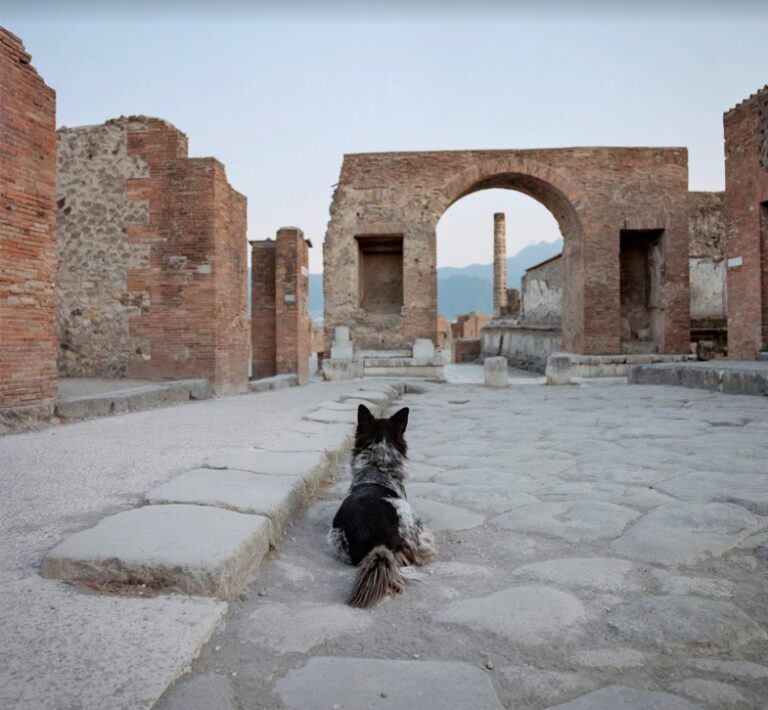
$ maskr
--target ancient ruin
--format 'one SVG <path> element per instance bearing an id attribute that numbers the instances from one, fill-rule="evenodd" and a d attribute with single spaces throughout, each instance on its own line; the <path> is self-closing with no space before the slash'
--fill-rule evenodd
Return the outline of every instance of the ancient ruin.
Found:
<path id="1" fill-rule="evenodd" d="M 724 114 L 725 147 L 725 200 L 727 275 L 728 349 L 730 357 L 752 359 L 762 351 L 768 351 L 768 85 Z"/>
<path id="2" fill-rule="evenodd" d="M 723 355 L 726 350 L 725 284 L 723 193 L 689 192 L 688 197 L 688 217 L 691 344 L 703 358 Z M 511 364 L 529 369 L 543 371 L 550 355 L 563 349 L 561 324 L 563 303 L 564 259 L 561 253 L 528 268 L 522 279 L 520 313 L 512 317 L 496 317 L 483 331 L 483 352 L 486 356 L 505 355 Z M 642 241 L 625 241 L 621 254 L 621 306 L 622 352 L 631 355 L 658 352 L 651 325 L 661 299 L 657 285 L 660 280 L 658 260 L 644 257 L 655 253 L 644 249 Z"/>
<path id="3" fill-rule="evenodd" d="M 300 385 L 309 381 L 309 363 L 312 350 L 312 325 L 307 306 L 308 276 L 308 253 L 311 243 L 297 227 L 285 227 L 278 230 L 275 240 L 251 240 L 252 254 L 252 377 L 263 378 L 281 374 L 297 374 Z"/>
<path id="4" fill-rule="evenodd" d="M 248 380 L 249 325 L 246 312 L 246 198 L 229 186 L 223 165 L 213 158 L 188 158 L 186 135 L 162 119 L 133 116 L 110 120 L 100 125 L 58 130 L 57 232 L 59 249 L 59 266 L 56 279 L 58 299 L 59 371 L 62 376 L 118 377 L 123 376 L 151 379 L 207 378 L 218 393 L 244 391 Z"/>
<path id="5" fill-rule="evenodd" d="M 0 27 L 0 157 L 0 383 L 0 424 L 5 421 L 45 419 L 52 414 L 57 393 L 54 273 L 57 268 L 55 220 L 56 178 L 55 94 L 30 64 L 31 59 L 19 38 Z"/>
<path id="6" fill-rule="evenodd" d="M 506 309 L 507 303 L 506 245 L 506 223 L 504 213 L 495 213 L 494 218 L 493 265 L 493 314 L 498 317 Z"/>
<path id="7" fill-rule="evenodd" d="M 689 304 L 687 152 L 682 148 L 577 148 L 573 149 L 346 154 L 332 205 L 324 249 L 325 329 L 329 340 L 336 326 L 347 325 L 358 348 L 377 350 L 408 349 L 419 337 L 436 341 L 436 224 L 452 203 L 475 191 L 491 188 L 516 189 L 540 201 L 553 213 L 564 236 L 562 329 L 563 348 L 573 353 L 596 354 L 621 353 L 647 341 L 660 353 L 688 353 L 691 310 Z M 627 281 L 639 269 L 652 280 Z M 368 295 L 371 291 L 385 293 L 387 298 L 373 302 Z"/>

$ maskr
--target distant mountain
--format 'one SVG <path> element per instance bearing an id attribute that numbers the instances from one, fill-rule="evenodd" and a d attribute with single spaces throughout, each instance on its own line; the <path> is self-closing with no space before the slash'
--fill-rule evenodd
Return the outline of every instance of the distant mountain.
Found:
<path id="1" fill-rule="evenodd" d="M 474 310 L 480 313 L 492 313 L 492 298 L 493 264 L 474 264 L 466 267 L 443 267 L 438 269 L 438 312 L 449 320 L 455 320 L 458 315 Z M 520 288 L 520 281 L 526 269 L 557 254 L 562 251 L 562 239 L 552 242 L 540 242 L 526 247 L 516 254 L 507 259 L 507 282 L 510 287 Z M 323 305 L 322 274 L 309 274 L 309 311 L 315 320 L 323 317 Z M 250 311 L 250 287 L 248 294 Z"/>
<path id="2" fill-rule="evenodd" d="M 451 322 L 459 315 L 474 310 L 479 313 L 489 314 L 493 313 L 493 264 L 474 264 L 466 267 L 445 267 L 438 269 L 438 312 Z M 521 280 L 526 269 L 562 252 L 562 239 L 553 242 L 541 242 L 526 247 L 513 256 L 507 259 L 507 282 L 509 287 L 520 288 Z"/>

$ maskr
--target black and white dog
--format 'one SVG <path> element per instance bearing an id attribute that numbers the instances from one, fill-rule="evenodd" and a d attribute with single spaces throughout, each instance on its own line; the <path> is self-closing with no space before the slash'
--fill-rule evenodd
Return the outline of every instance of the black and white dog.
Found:
<path id="1" fill-rule="evenodd" d="M 352 480 L 348 494 L 335 516 L 327 538 L 335 553 L 342 561 L 359 567 L 353 587 L 347 600 L 348 605 L 363 608 L 371 607 L 388 594 L 399 594 L 404 590 L 405 578 L 398 567 L 410 565 L 425 565 L 435 556 L 432 534 L 425 530 L 407 500 L 405 491 L 407 448 L 404 435 L 408 420 L 409 408 L 403 408 L 388 419 L 376 419 L 364 405 L 360 405 L 351 463 Z"/>

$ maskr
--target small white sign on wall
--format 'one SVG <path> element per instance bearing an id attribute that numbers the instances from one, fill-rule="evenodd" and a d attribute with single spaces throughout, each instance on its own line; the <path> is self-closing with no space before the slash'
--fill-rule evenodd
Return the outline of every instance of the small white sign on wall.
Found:
<path id="1" fill-rule="evenodd" d="M 302 266 L 301 269 L 301 273 L 303 276 L 307 276 L 309 275 L 309 271 L 307 267 L 306 266 Z"/>
<path id="2" fill-rule="evenodd" d="M 739 257 L 728 258 L 727 264 L 729 268 L 739 267 L 739 266 L 743 265 L 743 258 L 739 256 Z"/>

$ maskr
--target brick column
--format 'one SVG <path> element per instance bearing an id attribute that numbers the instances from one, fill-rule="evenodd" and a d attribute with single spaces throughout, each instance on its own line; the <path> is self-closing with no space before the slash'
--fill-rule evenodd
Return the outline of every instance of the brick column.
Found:
<path id="1" fill-rule="evenodd" d="M 724 115 L 725 143 L 725 201 L 727 275 L 728 354 L 732 359 L 754 359 L 760 350 L 768 347 L 768 85 Z"/>
<path id="2" fill-rule="evenodd" d="M 507 305 L 506 264 L 506 246 L 505 213 L 494 213 L 494 270 L 493 301 L 494 315 L 499 316 Z"/>
<path id="3" fill-rule="evenodd" d="M 294 227 L 284 227 L 277 231 L 275 269 L 275 291 L 274 296 L 276 325 L 275 329 L 276 345 L 276 374 L 296 373 L 300 384 L 306 384 L 309 379 L 309 358 L 311 350 L 311 324 L 308 309 L 308 250 L 311 245 L 304 237 L 302 230 Z"/>
<path id="4" fill-rule="evenodd" d="M 0 425 L 7 414 L 12 425 L 23 418 L 47 418 L 52 414 L 57 394 L 56 363 L 58 345 L 55 327 L 55 278 L 57 259 L 55 227 L 56 172 L 55 93 L 35 71 L 20 39 L 0 27 L 0 193 Z"/>
<path id="5" fill-rule="evenodd" d="M 257 379 L 276 375 L 276 313 L 275 306 L 276 242 L 272 240 L 251 241 L 252 253 L 252 281 L 251 285 L 252 303 L 251 326 L 252 358 L 252 378 Z"/>

